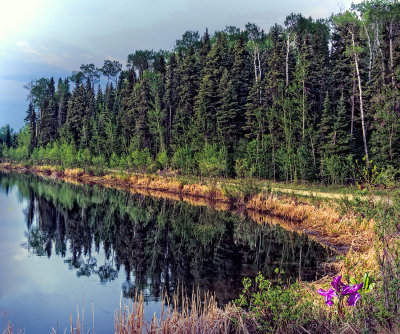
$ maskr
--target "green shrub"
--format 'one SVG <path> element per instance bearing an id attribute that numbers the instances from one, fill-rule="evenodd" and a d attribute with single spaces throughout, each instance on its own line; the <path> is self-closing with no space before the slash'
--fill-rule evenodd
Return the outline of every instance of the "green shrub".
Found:
<path id="1" fill-rule="evenodd" d="M 269 332 L 274 332 L 280 329 L 289 327 L 300 326 L 309 320 L 309 315 L 311 314 L 313 302 L 304 297 L 304 292 L 297 283 L 293 284 L 288 287 L 282 287 L 278 285 L 274 285 L 259 273 L 254 282 L 247 278 L 243 280 L 244 288 L 238 299 L 234 301 L 234 304 L 243 308 L 253 313 L 258 321 L 262 324 L 265 330 Z"/>

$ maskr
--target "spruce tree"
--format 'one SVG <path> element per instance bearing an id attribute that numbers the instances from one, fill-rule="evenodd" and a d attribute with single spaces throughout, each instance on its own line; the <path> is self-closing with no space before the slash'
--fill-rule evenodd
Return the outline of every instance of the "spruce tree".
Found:
<path id="1" fill-rule="evenodd" d="M 237 101 L 237 112 L 235 116 L 235 121 L 238 126 L 243 126 L 245 122 L 245 117 L 247 98 L 251 84 L 251 69 L 249 66 L 250 62 L 249 55 L 246 49 L 245 41 L 243 33 L 241 34 L 235 45 L 234 50 L 234 60 L 232 68 L 232 83 L 236 97 Z"/>
<path id="2" fill-rule="evenodd" d="M 179 104 L 173 120 L 172 135 L 172 140 L 171 145 L 176 149 L 187 143 L 189 135 L 189 124 L 194 115 L 194 107 L 195 99 L 198 88 L 198 65 L 196 60 L 196 56 L 192 47 L 190 47 L 186 55 L 180 71 L 181 79 L 179 89 Z"/>
<path id="3" fill-rule="evenodd" d="M 228 71 L 226 68 L 220 81 L 218 94 L 220 95 L 221 104 L 216 111 L 215 120 L 216 118 L 216 129 L 218 141 L 230 151 L 239 135 L 239 125 L 236 121 L 238 110 L 238 101 L 232 81 L 229 77 Z"/>
<path id="4" fill-rule="evenodd" d="M 165 106 L 167 110 L 168 119 L 167 124 L 167 140 L 168 145 L 172 142 L 172 132 L 173 122 L 179 101 L 179 86 L 180 78 L 178 68 L 178 62 L 175 53 L 171 53 L 173 54 L 170 56 L 166 71 L 165 97 L 164 98 Z"/>
<path id="5" fill-rule="evenodd" d="M 36 145 L 36 131 L 37 133 L 36 124 L 36 113 L 32 102 L 30 102 L 29 105 L 27 112 L 27 116 L 26 116 L 25 120 L 28 124 L 29 133 L 30 137 L 29 152 L 31 153 L 35 147 Z"/>

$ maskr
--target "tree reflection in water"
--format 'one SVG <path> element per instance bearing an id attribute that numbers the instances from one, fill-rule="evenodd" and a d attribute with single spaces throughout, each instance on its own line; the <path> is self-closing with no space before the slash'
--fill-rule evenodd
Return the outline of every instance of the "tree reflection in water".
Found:
<path id="1" fill-rule="evenodd" d="M 128 298 L 134 296 L 136 290 L 144 292 L 147 300 L 158 300 L 163 290 L 171 295 L 180 283 L 190 289 L 194 286 L 215 292 L 218 301 L 223 304 L 237 297 L 241 289 L 241 280 L 246 276 L 255 276 L 259 271 L 272 280 L 278 279 L 277 268 L 279 268 L 279 278 L 285 280 L 311 280 L 323 274 L 322 265 L 331 254 L 329 250 L 302 235 L 287 231 L 275 225 L 258 224 L 246 217 L 204 206 L 192 206 L 188 203 L 144 196 L 116 190 L 86 185 L 77 186 L 58 181 L 44 180 L 32 175 L 0 174 L 0 191 L 8 192 L 12 186 L 16 186 L 21 198 L 29 200 L 25 212 L 27 227 L 27 246 L 31 253 L 41 256 L 61 256 L 70 270 L 75 270 L 78 277 L 97 275 L 101 284 L 114 280 L 122 267 L 127 278 L 122 287 L 123 295 Z M 99 259 L 104 252 L 104 260 Z"/>

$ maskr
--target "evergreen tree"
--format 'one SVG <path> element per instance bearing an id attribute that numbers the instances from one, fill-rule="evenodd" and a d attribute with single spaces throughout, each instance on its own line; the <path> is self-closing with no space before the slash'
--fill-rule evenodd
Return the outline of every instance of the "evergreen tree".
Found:
<path id="1" fill-rule="evenodd" d="M 228 71 L 226 68 L 220 81 L 219 90 L 218 92 L 220 96 L 221 102 L 220 106 L 216 111 L 215 117 L 216 121 L 216 129 L 218 141 L 222 146 L 226 147 L 231 150 L 239 135 L 240 124 L 234 121 L 236 121 L 238 110 L 238 100 L 232 82 L 229 77 Z"/>
<path id="2" fill-rule="evenodd" d="M 200 85 L 198 95 L 196 96 L 194 108 L 194 117 L 191 132 L 191 136 L 193 141 L 193 145 L 196 149 L 200 149 L 205 143 L 210 143 L 214 138 L 216 132 L 215 121 L 215 108 L 216 92 L 214 83 L 210 75 L 205 75 Z"/>
<path id="3" fill-rule="evenodd" d="M 36 113 L 32 102 L 30 102 L 29 105 L 27 112 L 27 115 L 24 121 L 28 123 L 28 130 L 30 137 L 29 152 L 31 153 L 35 147 L 36 145 L 36 131 L 37 133 L 36 124 Z"/>
<path id="4" fill-rule="evenodd" d="M 167 110 L 168 119 L 167 124 L 167 144 L 169 145 L 172 140 L 172 132 L 173 122 L 179 101 L 179 87 L 180 77 L 178 69 L 178 62 L 175 53 L 171 53 L 173 54 L 170 56 L 166 71 L 165 97 L 164 98 L 165 102 L 165 106 Z"/>
<path id="5" fill-rule="evenodd" d="M 82 84 L 78 84 L 75 88 L 71 98 L 71 102 L 69 105 L 68 109 L 66 122 L 64 126 L 64 136 L 67 140 L 71 140 L 76 144 L 80 143 L 81 133 L 83 122 L 87 105 L 86 94 L 84 86 Z"/>
<path id="6" fill-rule="evenodd" d="M 245 35 L 241 34 L 235 45 L 234 50 L 234 56 L 235 56 L 232 68 L 232 83 L 236 97 L 238 106 L 237 107 L 237 112 L 235 116 L 235 121 L 238 126 L 244 125 L 245 120 L 246 104 L 249 91 L 251 84 L 251 69 L 249 66 L 249 55 L 245 47 L 245 41 L 244 36 Z"/>
<path id="7" fill-rule="evenodd" d="M 46 107 L 42 115 L 40 122 L 40 133 L 38 143 L 41 146 L 45 146 L 55 138 L 57 134 L 57 117 L 56 112 L 57 108 L 56 103 L 54 98 L 51 98 Z"/>
<path id="8" fill-rule="evenodd" d="M 194 114 L 194 108 L 195 98 L 198 87 L 198 67 L 194 50 L 191 46 L 186 55 L 180 71 L 181 77 L 179 89 L 179 105 L 173 119 L 172 134 L 172 140 L 171 145 L 176 148 L 182 146 L 188 142 L 190 122 Z"/>
<path id="9" fill-rule="evenodd" d="M 208 33 L 208 29 L 207 28 L 200 42 L 199 50 L 198 55 L 199 59 L 198 64 L 199 62 L 199 76 L 202 78 L 204 76 L 204 72 L 206 67 L 207 59 L 209 53 L 211 49 L 211 46 L 210 37 Z"/>

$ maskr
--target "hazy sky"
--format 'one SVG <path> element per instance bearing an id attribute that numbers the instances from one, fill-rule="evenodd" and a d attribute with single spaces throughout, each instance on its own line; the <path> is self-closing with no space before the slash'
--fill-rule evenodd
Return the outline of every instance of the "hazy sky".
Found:
<path id="1" fill-rule="evenodd" d="M 254 22 L 267 31 L 275 23 L 282 24 L 286 16 L 292 12 L 315 18 L 324 18 L 350 7 L 351 2 L 362 2 L 347 0 L 273 0 L 248 0 L 244 1 L 230 0 L 106 0 L 0 0 L 0 126 L 8 123 L 16 129 L 22 126 L 27 107 L 26 97 L 27 91 L 22 87 L 31 80 L 54 76 L 56 81 L 59 77 L 66 77 L 74 70 L 78 70 L 81 64 L 93 63 L 97 66 L 102 66 L 104 59 L 117 59 L 124 63 L 128 55 L 138 49 L 170 49 L 186 30 L 199 30 L 201 36 L 207 26 L 211 33 L 217 30 L 223 30 L 228 24 L 243 28 L 247 22 Z"/>

